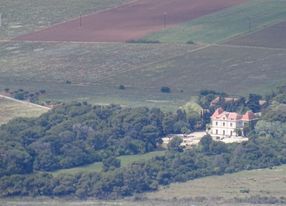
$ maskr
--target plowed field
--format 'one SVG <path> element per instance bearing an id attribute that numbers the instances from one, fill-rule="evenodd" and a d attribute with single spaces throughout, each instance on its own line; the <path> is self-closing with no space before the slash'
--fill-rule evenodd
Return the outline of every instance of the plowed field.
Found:
<path id="1" fill-rule="evenodd" d="M 16 40 L 39 41 L 65 41 L 88 42 L 123 42 L 128 40 L 141 38 L 150 33 L 162 30 L 166 27 L 171 27 L 180 23 L 194 19 L 226 8 L 244 2 L 245 0 L 171 0 L 139 0 L 119 7 L 85 16 L 53 26 L 49 28 L 36 32 L 18 37 Z"/>

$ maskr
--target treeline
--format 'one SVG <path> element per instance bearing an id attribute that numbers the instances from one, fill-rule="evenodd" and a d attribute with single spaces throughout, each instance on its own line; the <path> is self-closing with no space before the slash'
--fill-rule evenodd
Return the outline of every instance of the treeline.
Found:
<path id="1" fill-rule="evenodd" d="M 0 127 L 0 196 L 6 197 L 13 196 L 72 196 L 80 198 L 94 197 L 102 199 L 114 199 L 148 191 L 156 190 L 161 185 L 165 185 L 175 182 L 181 182 L 209 175 L 218 175 L 235 172 L 247 169 L 253 169 L 271 167 L 282 164 L 286 164 L 286 114 L 285 105 L 277 100 L 277 96 L 283 96 L 284 89 L 274 95 L 268 100 L 271 105 L 264 113 L 263 117 L 257 124 L 254 130 L 249 133 L 250 141 L 240 144 L 226 144 L 213 141 L 211 137 L 207 136 L 202 139 L 199 145 L 190 150 L 183 150 L 178 142 L 172 142 L 165 156 L 154 158 L 150 161 L 138 162 L 122 168 L 115 157 L 120 155 L 144 153 L 156 150 L 161 142 L 161 137 L 167 134 L 193 130 L 197 124 L 194 119 L 188 117 L 184 111 L 179 110 L 175 113 L 164 113 L 159 109 L 137 108 L 123 108 L 115 105 L 105 106 L 93 106 L 86 103 L 73 103 L 56 109 L 35 119 L 16 119 L 7 124 Z M 100 173 L 86 173 L 74 175 L 63 175 L 55 177 L 45 172 L 61 168 L 67 168 L 86 164 L 94 161 L 102 161 L 107 167 Z M 201 101 L 211 94 L 201 94 Z M 243 104 L 252 103 L 247 100 Z M 257 99 L 254 95 L 255 103 Z"/>
<path id="2" fill-rule="evenodd" d="M 262 109 L 267 107 L 271 99 L 273 99 L 275 94 L 267 95 L 264 97 L 260 95 L 256 94 L 250 94 L 246 97 L 238 96 L 233 96 L 222 92 L 218 92 L 211 90 L 202 90 L 199 95 L 199 103 L 204 109 L 208 109 L 212 112 L 217 108 L 222 107 L 225 111 L 234 112 L 238 112 L 242 113 L 250 110 L 251 111 L 255 113 L 260 112 L 261 112 Z M 213 102 L 216 98 L 217 101 Z M 263 105 L 261 104 L 263 101 Z"/>
<path id="3" fill-rule="evenodd" d="M 241 144 L 227 145 L 223 143 L 214 141 L 208 136 L 204 137 L 196 148 L 180 152 L 173 150 L 167 152 L 165 156 L 154 158 L 150 161 L 134 163 L 127 167 L 109 171 L 102 173 L 93 173 L 73 175 L 64 175 L 57 177 L 48 174 L 38 173 L 31 175 L 14 175 L 0 178 L 0 196 L 8 197 L 15 196 L 60 196 L 58 197 L 71 196 L 79 198 L 95 197 L 101 199 L 114 199 L 132 195 L 144 192 L 157 190 L 160 185 L 166 185 L 175 182 L 183 182 L 188 180 L 211 175 L 218 175 L 245 170 L 270 167 L 286 163 L 286 137 L 273 137 L 270 133 L 265 136 L 253 136 L 251 141 Z"/>
<path id="4" fill-rule="evenodd" d="M 27 174 L 36 171 L 51 171 L 63 168 L 69 168 L 103 160 L 111 156 L 129 155 L 149 152 L 157 149 L 161 142 L 161 138 L 166 134 L 175 133 L 192 130 L 193 121 L 189 120 L 184 112 L 180 110 L 176 113 L 163 113 L 160 109 L 136 108 L 124 108 L 115 105 L 107 106 L 93 106 L 86 103 L 73 103 L 68 105 L 57 108 L 35 119 L 16 119 L 0 127 L 0 176 L 16 174 Z"/>
<path id="5" fill-rule="evenodd" d="M 225 111 L 234 112 L 238 112 L 243 113 L 250 110 L 255 113 L 263 111 L 268 108 L 272 104 L 286 104 L 286 86 L 281 86 L 276 88 L 270 93 L 264 96 L 257 94 L 252 93 L 245 97 L 243 96 L 239 96 L 229 95 L 223 92 L 219 92 L 211 90 L 204 90 L 200 91 L 199 95 L 198 102 L 202 108 L 210 110 L 212 114 L 212 112 L 219 107 L 222 107 Z M 216 98 L 217 101 L 213 102 Z"/>
<path id="6" fill-rule="evenodd" d="M 46 92 L 46 90 L 42 89 L 38 91 L 34 92 L 28 91 L 21 89 L 15 90 L 13 91 L 8 88 L 4 88 L 6 89 L 4 90 L 6 94 L 16 99 L 20 100 L 24 100 L 32 102 L 38 102 L 40 96 L 44 95 Z"/>

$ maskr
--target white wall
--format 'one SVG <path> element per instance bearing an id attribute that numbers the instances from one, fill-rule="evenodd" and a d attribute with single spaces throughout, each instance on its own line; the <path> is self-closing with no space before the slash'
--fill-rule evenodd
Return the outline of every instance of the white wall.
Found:
<path id="1" fill-rule="evenodd" d="M 211 134 L 214 136 L 219 136 L 223 137 L 232 136 L 237 136 L 236 131 L 236 129 L 241 129 L 243 128 L 243 124 L 242 121 L 237 121 L 219 120 L 214 120 L 212 121 Z"/>

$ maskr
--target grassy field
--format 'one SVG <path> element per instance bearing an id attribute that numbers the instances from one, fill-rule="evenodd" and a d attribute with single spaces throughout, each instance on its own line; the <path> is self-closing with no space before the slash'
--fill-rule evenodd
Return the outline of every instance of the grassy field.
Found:
<path id="1" fill-rule="evenodd" d="M 161 206 L 224 206 L 269 206 L 274 204 L 257 204 L 247 202 L 249 197 L 258 196 L 262 198 L 274 198 L 281 199 L 282 197 L 286 198 L 286 166 L 276 167 L 272 169 L 264 169 L 245 171 L 237 173 L 220 176 L 212 176 L 194 180 L 184 183 L 173 184 L 167 187 L 163 188 L 156 192 L 145 194 L 143 200 L 139 201 L 130 200 L 108 201 L 87 200 L 89 201 L 54 199 L 4 199 L 0 200 L 0 205 L 11 206 L 148 206 L 152 205 Z M 238 203 L 237 198 L 246 201 L 243 203 Z M 286 204 L 275 204 L 277 206 Z"/>
<path id="2" fill-rule="evenodd" d="M 0 12 L 2 15 L 3 25 L 0 29 L 0 40 L 7 39 L 14 37 L 18 35 L 30 32 L 36 30 L 44 28 L 52 24 L 58 23 L 75 17 L 97 11 L 99 10 L 117 6 L 123 3 L 128 2 L 128 0 L 59 0 L 1 0 L 0 5 Z"/>
<path id="3" fill-rule="evenodd" d="M 4 99 L 0 97 L 0 125 L 8 122 L 8 121 L 17 117 L 36 117 L 44 113 L 45 112 L 47 112 L 47 110 L 42 108 L 36 107 L 32 105 L 29 105 L 13 101 L 5 99 Z"/>
<path id="4" fill-rule="evenodd" d="M 189 52 L 171 59 L 143 67 L 135 72 L 129 71 L 123 74 L 119 74 L 111 80 L 107 80 L 101 85 L 117 82 L 125 82 L 134 87 L 136 86 L 139 94 L 145 95 L 145 92 L 151 94 L 164 83 L 171 88 L 175 92 L 168 96 L 178 99 L 187 100 L 183 99 L 197 94 L 202 89 L 212 89 L 220 91 L 224 91 L 231 94 L 245 95 L 251 92 L 263 93 L 269 91 L 277 85 L 285 83 L 286 79 L 286 71 L 284 66 L 286 62 L 286 50 L 248 48 L 232 46 L 212 46 L 195 52 Z M 185 92 L 180 93 L 181 89 Z M 141 89 L 144 88 L 144 94 Z"/>
<path id="5" fill-rule="evenodd" d="M 148 65 L 182 55 L 197 48 L 197 46 L 183 45 L 173 45 L 121 44 L 67 44 L 63 43 L 53 44 L 31 43 L 5 43 L 0 46 L 0 89 L 8 88 L 13 89 L 22 88 L 28 90 L 36 90 L 43 89 L 47 90 L 46 99 L 66 101 L 81 100 L 87 100 L 91 102 L 106 104 L 111 102 L 115 103 L 133 105 L 147 105 L 155 106 L 159 104 L 167 107 L 171 107 L 183 104 L 180 99 L 173 98 L 175 95 L 168 95 L 160 93 L 160 88 L 168 82 L 164 82 L 157 88 L 153 88 L 151 93 L 144 89 L 152 85 L 146 85 L 141 88 L 136 87 L 136 82 L 143 79 L 133 79 L 132 84 L 124 80 L 117 81 L 113 81 L 114 77 L 120 74 L 124 75 L 125 72 L 132 71 L 135 73 L 143 67 L 148 67 Z M 126 90 L 118 90 L 120 84 L 125 85 Z M 67 81 L 71 81 L 71 84 L 66 84 Z M 108 81 L 108 85 L 103 83 Z M 168 101 L 172 98 L 172 102 Z"/>
<path id="6" fill-rule="evenodd" d="M 71 101 L 75 100 L 101 104 L 113 103 L 132 106 L 155 106 L 170 109 L 174 109 L 190 100 L 192 96 L 196 96 L 201 89 L 213 89 L 230 93 L 245 95 L 251 92 L 263 93 L 270 90 L 274 87 L 286 82 L 286 72 L 284 66 L 286 62 L 286 49 L 261 49 L 236 46 L 225 46 L 221 45 L 201 47 L 197 45 L 163 44 L 107 44 L 103 43 L 93 44 L 74 44 L 58 43 L 54 44 L 34 43 L 12 43 L 3 43 L 0 47 L 0 90 L 7 88 L 14 90 L 21 88 L 27 90 L 38 91 L 42 89 L 47 91 L 43 100 Z M 159 92 L 162 86 L 167 86 L 171 88 L 172 92 L 168 94 Z M 120 90 L 118 85 L 125 85 L 126 89 Z"/>
<path id="7" fill-rule="evenodd" d="M 163 156 L 165 153 L 165 151 L 155 151 L 157 152 L 152 152 L 144 154 L 136 155 L 129 155 L 118 157 L 118 158 L 121 162 L 121 167 L 127 166 L 128 165 L 134 162 L 142 161 L 151 159 L 154 157 L 159 156 Z M 74 174 L 81 173 L 100 172 L 102 169 L 102 163 L 94 163 L 86 166 L 67 169 L 63 169 L 50 173 L 56 176 L 63 174 Z"/>
<path id="8" fill-rule="evenodd" d="M 179 200 L 165 201 L 156 200 L 132 201 L 98 201 L 94 200 L 86 201 L 73 200 L 75 201 L 69 200 L 54 200 L 48 199 L 50 200 L 4 200 L 0 201 L 0 206 L 273 206 L 273 204 L 251 204 L 243 203 L 245 204 L 233 203 L 220 203 L 218 204 L 214 202 L 206 203 L 199 203 L 186 200 L 182 200 L 178 201 Z M 282 204 L 275 204 L 275 206 L 282 206 Z"/>
<path id="9" fill-rule="evenodd" d="M 191 21 L 159 32 L 149 35 L 144 39 L 151 40 L 156 40 L 167 43 L 184 43 L 191 41 L 201 43 L 217 43 L 219 42 L 237 35 L 246 34 L 252 31 L 258 30 L 266 26 L 268 26 L 278 22 L 284 21 L 286 16 L 286 0 L 250 0 L 241 5 L 232 7 Z"/>
<path id="10" fill-rule="evenodd" d="M 161 199 L 165 200 L 180 199 L 194 199 L 204 197 L 209 200 L 219 200 L 222 202 L 235 200 L 233 199 L 238 198 L 245 199 L 252 196 L 271 197 L 281 198 L 282 197 L 286 198 L 286 166 L 276 167 L 272 169 L 261 169 L 257 170 L 245 171 L 233 174 L 228 174 L 221 176 L 212 176 L 204 178 L 194 180 L 184 183 L 172 184 L 167 188 L 163 188 L 156 192 L 147 194 L 148 199 Z"/>

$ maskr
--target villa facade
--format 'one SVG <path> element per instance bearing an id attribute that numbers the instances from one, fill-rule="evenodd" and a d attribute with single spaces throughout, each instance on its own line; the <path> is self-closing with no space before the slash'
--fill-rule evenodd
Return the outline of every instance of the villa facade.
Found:
<path id="1" fill-rule="evenodd" d="M 234 112 L 227 112 L 222 109 L 223 108 L 218 108 L 213 114 L 211 117 L 211 124 L 207 131 L 214 139 L 220 139 L 238 137 L 242 137 L 246 136 L 246 131 L 252 127 L 258 118 L 257 119 L 257 115 L 250 111 L 249 111 L 242 115 Z"/>

